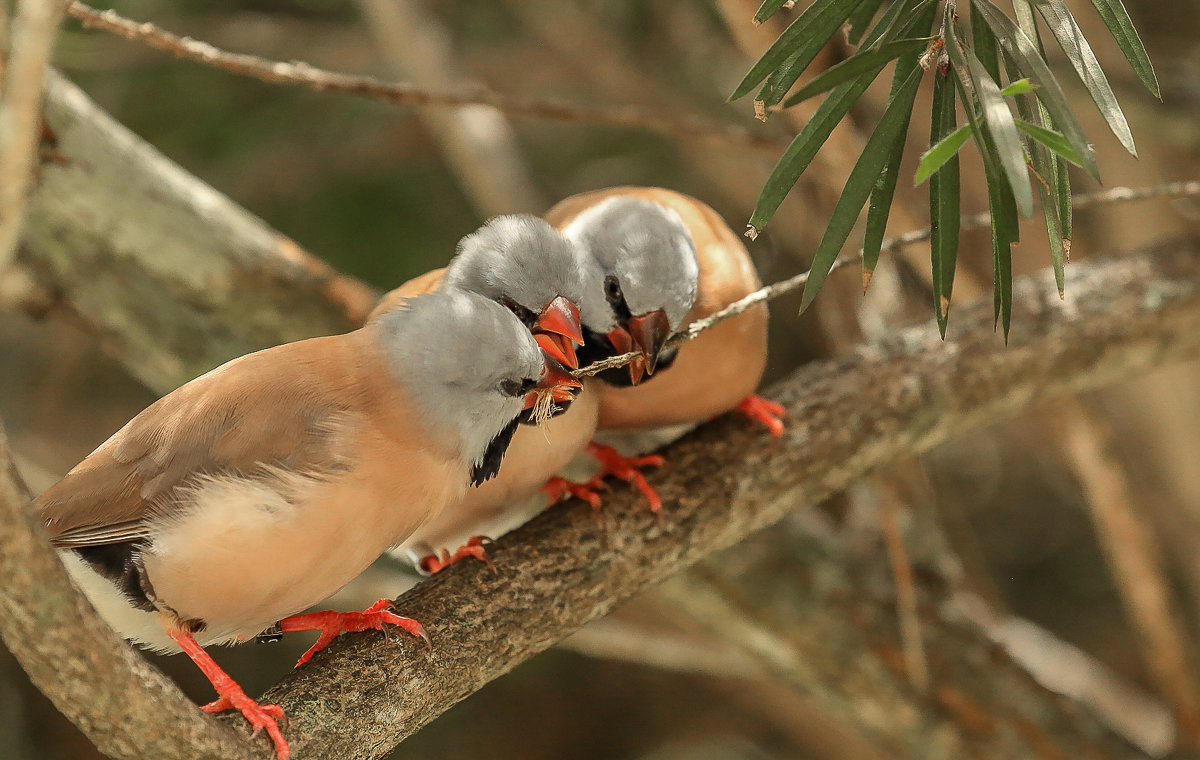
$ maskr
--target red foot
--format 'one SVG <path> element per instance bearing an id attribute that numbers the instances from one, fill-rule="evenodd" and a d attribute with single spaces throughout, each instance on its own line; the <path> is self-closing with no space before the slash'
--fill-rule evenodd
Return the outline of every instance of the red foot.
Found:
<path id="1" fill-rule="evenodd" d="M 485 536 L 473 536 L 452 555 L 446 550 L 442 549 L 440 555 L 429 555 L 421 559 L 418 563 L 418 568 L 422 573 L 430 575 L 438 572 L 450 565 L 467 558 L 472 557 L 490 565 L 491 561 L 484 547 L 486 543 L 490 543 L 491 539 Z"/>
<path id="2" fill-rule="evenodd" d="M 274 744 L 278 760 L 290 760 L 290 749 L 280 730 L 279 721 L 287 722 L 283 709 L 278 705 L 260 704 L 249 698 L 238 684 L 227 674 L 195 640 L 191 634 L 179 629 L 168 629 L 168 634 L 194 662 L 209 680 L 218 694 L 218 699 L 202 707 L 205 712 L 213 713 L 236 708 L 248 721 L 252 727 L 254 736 L 265 729 Z"/>
<path id="3" fill-rule="evenodd" d="M 363 612 L 349 612 L 325 611 L 294 616 L 286 618 L 278 623 L 283 632 L 309 630 L 317 630 L 322 632 L 315 644 L 298 659 L 297 667 L 309 661 L 314 654 L 324 648 L 342 633 L 363 631 L 373 629 L 384 631 L 384 623 L 399 626 L 411 634 L 431 643 L 429 636 L 419 622 L 398 615 L 386 609 L 391 606 L 391 600 L 381 599 Z"/>
<path id="4" fill-rule="evenodd" d="M 599 461 L 602 467 L 601 471 L 588 485 L 599 482 L 603 477 L 610 474 L 632 484 L 641 491 L 649 503 L 650 510 L 657 515 L 661 510 L 661 499 L 637 468 L 662 466 L 666 461 L 661 455 L 651 455 L 636 457 L 624 457 L 612 447 L 592 442 L 587 445 L 587 452 Z"/>
<path id="5" fill-rule="evenodd" d="M 766 426 L 773 437 L 778 438 L 783 434 L 785 427 L 783 420 L 786 415 L 786 409 L 781 405 L 756 395 L 750 395 L 744 399 L 736 406 L 737 410 L 752 420 L 759 422 Z"/>
<path id="6" fill-rule="evenodd" d="M 556 476 L 549 479 L 540 489 L 547 497 L 551 505 L 569 496 L 579 498 L 586 501 L 597 511 L 601 508 L 602 501 L 597 491 L 605 487 L 599 476 L 583 483 L 574 482 Z"/>

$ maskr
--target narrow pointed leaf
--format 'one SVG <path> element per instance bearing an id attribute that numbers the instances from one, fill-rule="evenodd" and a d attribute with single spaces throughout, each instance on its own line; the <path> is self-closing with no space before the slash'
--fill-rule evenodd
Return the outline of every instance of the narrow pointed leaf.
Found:
<path id="1" fill-rule="evenodd" d="M 970 124 L 966 124 L 957 128 L 934 145 L 922 155 L 913 182 L 914 186 L 920 185 L 949 160 L 953 159 L 971 135 L 972 129 Z"/>
<path id="2" fill-rule="evenodd" d="M 789 25 L 776 41 L 752 67 L 730 97 L 730 102 L 746 95 L 772 72 L 794 55 L 799 54 L 797 62 L 801 71 L 807 67 L 833 34 L 862 0 L 816 0 Z"/>
<path id="3" fill-rule="evenodd" d="M 1002 176 L 997 173 L 987 173 L 987 179 L 993 250 L 994 320 L 1002 327 L 1005 342 L 1008 342 L 1011 318 L 1012 296 L 1012 276 L 1011 245 L 1019 239 L 1019 224 L 1014 200 L 1010 189 Z"/>
<path id="4" fill-rule="evenodd" d="M 862 266 L 864 292 L 878 261 L 897 183 L 911 117 L 911 109 L 908 118 L 899 131 L 885 165 L 872 189 L 869 201 L 863 243 Z M 908 74 L 918 67 L 919 53 L 913 52 L 899 59 L 894 71 L 889 98 L 889 102 L 894 100 L 901 89 Z M 936 7 L 930 3 L 921 13 L 916 23 L 927 29 L 933 24 Z"/>
<path id="5" fill-rule="evenodd" d="M 810 62 L 804 59 L 804 51 L 800 51 L 788 57 L 781 66 L 771 73 L 755 98 L 756 102 L 762 103 L 767 108 L 777 105 L 784 97 L 801 75 Z"/>
<path id="6" fill-rule="evenodd" d="M 760 24 L 764 23 L 780 10 L 787 0 L 764 0 L 753 17 L 756 24 Z"/>
<path id="7" fill-rule="evenodd" d="M 1147 52 L 1121 0 L 1091 0 L 1093 4 L 1136 74 L 1151 93 L 1157 98 L 1161 99 L 1161 93 L 1154 69 Z"/>
<path id="8" fill-rule="evenodd" d="M 931 176 L 929 184 L 930 214 L 930 243 L 933 292 L 936 318 L 941 336 L 945 337 L 959 238 L 959 208 L 960 204 L 959 165 L 957 156 L 952 156 Z M 935 78 L 931 123 L 931 143 L 939 143 L 955 130 L 956 119 L 955 112 L 954 86 L 949 77 L 938 74 Z"/>
<path id="9" fill-rule="evenodd" d="M 863 38 L 873 18 L 882 4 L 883 0 L 868 0 L 857 7 L 849 17 L 847 21 L 847 42 L 852 45 L 857 45 Z"/>
<path id="10" fill-rule="evenodd" d="M 1032 138 L 1072 163 L 1081 166 L 1081 159 L 1062 133 L 1018 119 L 1014 121 L 1017 127 Z"/>
<path id="11" fill-rule="evenodd" d="M 1029 219 L 1033 214 L 1033 198 L 1021 144 L 1011 111 L 998 86 L 974 54 L 959 45 L 953 21 L 945 24 L 946 48 L 953 68 L 960 76 L 967 75 L 982 113 L 993 139 L 1000 165 L 1008 177 L 1020 214 Z"/>
<path id="12" fill-rule="evenodd" d="M 1083 167 L 1095 180 L 1100 181 L 1095 159 L 1082 128 L 1073 113 L 1067 99 L 1034 42 L 989 0 L 972 0 L 972 7 L 990 28 L 1015 67 L 1009 67 L 1009 74 L 1013 76 L 1020 75 L 1028 78 L 1039 86 L 1035 96 L 1044 103 L 1054 118 L 1055 123 L 1083 159 Z"/>
<path id="13" fill-rule="evenodd" d="M 885 65 L 895 59 L 910 52 L 922 50 L 929 44 L 929 38 L 916 38 L 891 42 L 856 54 L 828 68 L 794 93 L 785 102 L 783 107 L 790 107 L 856 77 L 862 73 Z"/>
<path id="14" fill-rule="evenodd" d="M 765 183 L 748 224 L 754 232 L 763 230 L 785 197 L 811 162 L 814 156 L 855 101 L 859 98 L 882 69 L 862 74 L 858 79 L 834 89 L 821 104 L 781 156 Z"/>
<path id="15" fill-rule="evenodd" d="M 1130 127 L 1113 91 L 1093 51 L 1072 15 L 1060 0 L 1038 0 L 1036 6 L 1073 66 L 1087 90 L 1114 134 L 1129 153 L 1136 157 L 1136 148 Z"/>
<path id="16" fill-rule="evenodd" d="M 1070 176 L 1066 160 L 1059 158 L 1055 162 L 1057 182 L 1055 186 L 1055 190 L 1058 200 L 1058 208 L 1060 220 L 1061 233 L 1068 247 L 1073 236 L 1073 209 Z M 1065 256 L 1069 261 L 1069 247 Z"/>
<path id="17" fill-rule="evenodd" d="M 1031 82 L 1027 79 L 1020 79 L 1011 83 L 1001 90 L 1001 94 L 1006 97 L 1010 97 L 1031 92 L 1037 89 L 1037 85 Z"/>
<path id="18" fill-rule="evenodd" d="M 850 174 L 842 193 L 832 213 L 825 232 L 814 256 L 809 278 L 803 291 L 801 311 L 808 307 L 820 289 L 855 223 L 860 212 L 893 150 L 896 140 L 909 120 L 923 71 L 919 66 L 909 73 L 889 103 Z"/>
<path id="19" fill-rule="evenodd" d="M 1063 161 L 1036 140 L 1029 140 L 1027 147 L 1034 170 L 1041 177 L 1041 181 L 1036 182 L 1046 227 L 1052 265 L 1058 289 L 1061 295 L 1065 286 L 1065 245 L 1060 216 L 1057 162 Z M 1018 111 L 1023 119 L 1034 125 L 1053 124 L 1052 114 L 1030 96 L 1018 96 L 1016 100 Z"/>

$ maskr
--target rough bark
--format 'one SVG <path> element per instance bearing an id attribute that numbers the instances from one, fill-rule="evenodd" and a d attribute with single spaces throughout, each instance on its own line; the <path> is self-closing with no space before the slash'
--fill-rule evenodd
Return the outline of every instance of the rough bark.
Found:
<path id="1" fill-rule="evenodd" d="M 356 328 L 375 301 L 375 294 L 365 285 L 336 271 L 169 160 L 98 108 L 83 92 L 52 71 L 45 80 L 45 120 L 54 136 L 31 199 L 21 261 L 38 275 L 96 333 L 109 352 L 149 387 L 161 394 L 234 357 L 274 344 Z"/>
<path id="2" fill-rule="evenodd" d="M 375 758 L 452 705 L 626 598 L 796 510 L 817 503 L 881 464 L 925 449 L 1046 399 L 1099 386 L 1172 360 L 1195 356 L 1200 345 L 1200 290 L 1196 283 L 1200 245 L 1193 241 L 1119 259 L 1071 266 L 1066 302 L 1060 302 L 1049 274 L 1016 284 L 1012 344 L 1006 348 L 994 333 L 990 300 L 960 310 L 953 339 L 943 343 L 929 324 L 842 358 L 804 367 L 769 394 L 789 408 L 792 426 L 778 443 L 732 418 L 708 425 L 668 449 L 669 466 L 650 479 L 664 499 L 665 516 L 658 522 L 630 495 L 620 491 L 611 496 L 602 525 L 581 504 L 549 511 L 500 541 L 493 549 L 494 568 L 459 564 L 400 598 L 398 608 L 427 625 L 435 644 L 428 652 L 412 641 L 384 642 L 378 633 L 346 637 L 266 694 L 286 707 L 292 720 L 289 735 L 298 755 L 313 758 Z M 904 730 L 924 728 L 892 745 L 899 756 L 925 757 L 919 748 L 945 745 L 940 732 L 953 732 L 951 743 L 984 757 L 1127 757 L 1133 750 L 1067 702 L 1035 686 L 968 624 L 950 619 L 929 627 L 929 650 L 946 654 L 933 662 L 933 700 L 923 703 L 906 690 L 889 651 L 848 646 L 835 660 L 807 663 L 817 682 L 846 706 L 851 722 L 875 736 L 888 735 L 890 721 L 854 705 L 862 695 L 872 695 L 885 714 L 919 715 L 919 720 L 897 720 Z M 881 618 L 848 614 L 821 637 L 833 641 L 869 641 Z M 934 587 L 928 602 L 936 607 L 945 601 Z"/>

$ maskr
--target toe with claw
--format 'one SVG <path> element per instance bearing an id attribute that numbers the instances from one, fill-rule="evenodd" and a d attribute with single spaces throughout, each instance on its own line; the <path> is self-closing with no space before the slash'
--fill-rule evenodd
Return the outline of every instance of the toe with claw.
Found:
<path id="1" fill-rule="evenodd" d="M 751 395 L 740 401 L 736 408 L 740 412 L 749 418 L 766 426 L 773 437 L 777 438 L 781 437 L 785 429 L 785 424 L 783 420 L 786 416 L 786 409 L 781 405 L 756 395 Z"/>
<path id="2" fill-rule="evenodd" d="M 471 536 L 466 543 L 452 554 L 443 548 L 439 555 L 431 554 L 421 559 L 418 563 L 418 568 L 421 573 L 431 575 L 440 571 L 446 567 L 467 558 L 474 558 L 491 566 L 491 561 L 485 546 L 493 540 L 486 536 Z"/>
<path id="3" fill-rule="evenodd" d="M 661 455 L 650 455 L 635 457 L 624 457 L 615 449 L 606 445 L 590 442 L 587 447 L 587 452 L 599 462 L 602 469 L 594 480 L 598 480 L 610 474 L 635 486 L 647 499 L 651 511 L 656 514 L 661 513 L 662 504 L 661 499 L 642 474 L 639 468 L 650 467 L 661 467 L 666 461 Z"/>
<path id="4" fill-rule="evenodd" d="M 600 511 L 602 501 L 598 491 L 604 488 L 602 480 L 597 477 L 582 483 L 571 481 L 556 476 L 549 479 L 541 488 L 541 492 L 546 495 L 549 503 L 554 504 L 568 497 L 574 497 L 587 501 L 595 511 Z"/>
<path id="5" fill-rule="evenodd" d="M 359 632 L 372 629 L 385 631 L 385 624 L 395 625 L 431 644 L 431 639 L 419 622 L 390 612 L 391 600 L 381 599 L 367 609 L 360 612 L 326 611 L 293 616 L 279 622 L 282 631 L 320 630 L 320 636 L 314 645 L 298 659 L 297 667 L 309 661 L 314 654 L 324 648 L 342 633 Z"/>

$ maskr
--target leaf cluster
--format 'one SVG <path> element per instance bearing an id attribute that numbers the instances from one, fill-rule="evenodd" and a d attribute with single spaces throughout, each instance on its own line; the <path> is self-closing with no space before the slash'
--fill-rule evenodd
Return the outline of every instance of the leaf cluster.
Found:
<path id="1" fill-rule="evenodd" d="M 1131 130 L 1096 56 L 1064 0 L 1013 0 L 1014 19 L 988 0 L 813 0 L 751 68 L 729 99 L 736 100 L 756 90 L 755 110 L 763 115 L 823 94 L 824 99 L 778 161 L 762 191 L 747 227 L 752 238 L 765 227 L 837 124 L 877 77 L 892 66 L 892 85 L 886 108 L 852 169 L 815 253 L 801 308 L 810 306 L 863 210 L 867 206 L 862 259 L 864 283 L 868 283 L 879 257 L 918 91 L 928 76 L 933 90 L 929 149 L 921 156 L 913 183 L 929 185 L 932 280 L 936 320 L 945 336 L 959 242 L 960 197 L 958 151 L 973 140 L 982 158 L 991 216 L 995 319 L 1007 339 L 1010 325 L 1012 284 L 1011 245 L 1019 240 L 1018 218 L 1034 216 L 1035 192 L 1044 215 L 1059 292 L 1064 292 L 1064 266 L 1069 256 L 1072 220 L 1069 163 L 1100 179 L 1094 155 L 1072 105 L 1047 63 L 1043 32 L 1055 40 L 1121 146 L 1137 156 Z M 1161 94 L 1151 62 L 1121 0 L 1090 0 L 1138 77 L 1156 98 Z M 854 53 L 796 88 L 797 81 L 834 34 L 843 27 Z M 782 0 L 765 0 L 754 19 L 763 22 L 782 8 Z"/>

